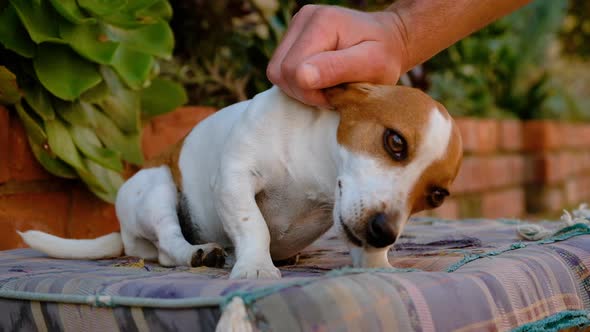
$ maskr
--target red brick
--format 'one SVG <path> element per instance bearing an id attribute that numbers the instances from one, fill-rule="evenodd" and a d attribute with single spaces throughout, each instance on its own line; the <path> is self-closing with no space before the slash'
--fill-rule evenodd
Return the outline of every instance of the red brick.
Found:
<path id="1" fill-rule="evenodd" d="M 577 144 L 576 146 L 584 147 L 586 148 L 590 147 L 590 124 L 585 123 L 587 124 L 578 124 L 576 127 L 575 137 L 576 137 Z"/>
<path id="2" fill-rule="evenodd" d="M 457 200 L 451 198 L 446 200 L 443 205 L 432 211 L 432 215 L 439 218 L 446 219 L 458 219 L 459 217 L 459 206 Z"/>
<path id="3" fill-rule="evenodd" d="M 8 110 L 4 107 L 0 105 L 0 183 L 8 181 L 10 177 L 9 163 L 10 159 L 10 119 Z"/>
<path id="4" fill-rule="evenodd" d="M 566 193 L 559 186 L 549 187 L 542 185 L 534 185 L 527 188 L 526 202 L 528 213 L 552 212 L 559 211 L 565 207 L 566 203 Z"/>
<path id="5" fill-rule="evenodd" d="M 460 171 L 452 186 L 452 193 L 459 193 L 485 191 L 494 188 L 498 188 L 516 185 L 524 183 L 525 177 L 525 161 L 523 156 L 519 155 L 506 155 L 502 156 L 468 156 L 464 158 Z"/>
<path id="6" fill-rule="evenodd" d="M 498 124 L 497 120 L 489 119 L 463 118 L 457 118 L 456 122 L 461 133 L 464 152 L 468 153 L 481 154 L 490 153 L 496 151 L 498 144 Z"/>
<path id="7" fill-rule="evenodd" d="M 205 107 L 199 107 L 194 106 L 190 107 L 183 107 L 169 113 L 151 119 L 150 123 L 144 127 L 142 139 L 142 146 L 145 158 L 150 159 L 167 150 L 167 148 L 174 144 L 187 135 L 194 126 L 208 116 L 215 112 L 215 108 Z"/>
<path id="8" fill-rule="evenodd" d="M 584 199 L 585 190 L 584 190 L 582 181 L 579 179 L 570 179 L 565 182 L 565 198 L 567 205 L 572 206 L 581 203 Z"/>
<path id="9" fill-rule="evenodd" d="M 4 250 L 24 246 L 17 234 L 16 230 L 24 231 L 32 229 L 45 231 L 58 236 L 64 236 L 70 208 L 70 194 L 66 192 L 52 192 L 48 193 L 29 193 L 8 195 L 0 196 L 0 226 L 3 230 L 0 234 L 0 250 Z"/>
<path id="10" fill-rule="evenodd" d="M 528 151 L 543 151 L 556 149 L 561 147 L 564 145 L 564 141 L 561 128 L 557 122 L 545 120 L 532 120 L 524 122 L 523 127 L 523 141 L 524 149 Z"/>
<path id="11" fill-rule="evenodd" d="M 567 155 L 566 159 L 569 164 L 568 176 L 570 176 L 578 174 L 583 173 L 589 169 L 590 163 L 588 162 L 586 154 L 577 150 L 563 153 Z"/>
<path id="12" fill-rule="evenodd" d="M 25 130 L 20 121 L 19 117 L 12 114 L 11 118 L 10 131 L 11 135 L 10 152 L 10 157 L 11 161 L 10 166 L 10 178 L 14 180 L 21 181 L 37 180 L 42 179 L 47 179 L 52 177 L 37 161 L 30 148 Z"/>
<path id="13" fill-rule="evenodd" d="M 582 125 L 568 123 L 568 124 L 561 124 L 563 138 L 565 142 L 565 146 L 572 148 L 584 146 L 585 143 L 583 139 L 583 135 L 582 131 L 583 127 Z"/>
<path id="14" fill-rule="evenodd" d="M 561 153 L 546 153 L 534 156 L 530 159 L 531 165 L 528 166 L 531 173 L 531 179 L 533 183 L 543 183 L 552 184 L 560 182 L 565 179 L 572 173 L 573 163 L 575 160 L 572 155 L 566 152 Z"/>
<path id="15" fill-rule="evenodd" d="M 488 188 L 498 188 L 522 184 L 524 181 L 524 157 L 520 155 L 508 155 L 504 156 L 497 156 L 488 158 L 484 163 L 487 165 L 487 182 Z"/>
<path id="16" fill-rule="evenodd" d="M 523 147 L 523 137 L 522 122 L 518 120 L 501 120 L 499 123 L 499 149 L 510 152 L 520 151 Z"/>
<path id="17" fill-rule="evenodd" d="M 119 231 L 119 224 L 115 214 L 115 210 L 113 205 L 102 201 L 86 189 L 81 187 L 73 189 L 71 217 L 67 227 L 67 236 L 73 238 L 93 238 L 114 232 Z"/>
<path id="18" fill-rule="evenodd" d="M 561 134 L 565 142 L 564 145 L 571 148 L 586 148 L 590 147 L 590 125 L 586 124 L 560 124 Z"/>
<path id="19" fill-rule="evenodd" d="M 451 193 L 461 193 L 478 191 L 487 187 L 487 167 L 482 158 L 474 156 L 466 156 L 463 160 L 460 170 L 451 188 Z"/>
<path id="20" fill-rule="evenodd" d="M 481 208 L 482 212 L 482 217 L 487 218 L 515 218 L 524 215 L 525 209 L 525 198 L 524 191 L 520 188 L 514 188 L 505 190 L 485 193 L 482 196 Z"/>

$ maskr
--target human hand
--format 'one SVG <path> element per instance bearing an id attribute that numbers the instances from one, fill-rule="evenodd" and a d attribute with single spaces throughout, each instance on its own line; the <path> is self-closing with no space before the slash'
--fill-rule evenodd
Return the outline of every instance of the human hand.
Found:
<path id="1" fill-rule="evenodd" d="M 380 12 L 368 13 L 332 6 L 306 5 L 294 17 L 282 41 L 272 57 L 267 69 L 267 75 L 270 81 L 281 88 L 287 94 L 307 104 L 319 106 L 329 106 L 322 89 L 347 82 L 367 82 L 381 84 L 395 84 L 402 73 L 403 63 L 406 51 L 402 33 L 392 12 Z"/>

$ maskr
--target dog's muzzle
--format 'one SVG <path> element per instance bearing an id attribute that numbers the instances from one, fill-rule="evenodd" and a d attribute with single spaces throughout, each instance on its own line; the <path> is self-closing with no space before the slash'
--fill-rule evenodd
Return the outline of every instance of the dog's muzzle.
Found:
<path id="1" fill-rule="evenodd" d="M 376 213 L 369 221 L 367 227 L 367 234 L 366 238 L 369 245 L 376 248 L 381 248 L 386 247 L 393 244 L 396 240 L 398 234 L 391 221 L 397 219 L 396 216 L 389 216 L 383 213 Z"/>

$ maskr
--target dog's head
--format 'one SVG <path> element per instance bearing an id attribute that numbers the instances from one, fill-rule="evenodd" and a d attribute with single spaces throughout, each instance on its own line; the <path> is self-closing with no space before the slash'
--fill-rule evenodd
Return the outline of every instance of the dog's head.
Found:
<path id="1" fill-rule="evenodd" d="M 402 231 L 409 217 L 414 213 L 440 206 L 449 194 L 449 188 L 458 172 L 462 158 L 462 143 L 459 131 L 445 107 L 417 89 L 399 86 L 386 86 L 366 84 L 349 84 L 328 89 L 326 93 L 329 101 L 341 115 L 337 135 L 341 161 L 337 184 L 334 213 L 334 221 L 340 224 L 349 241 L 356 245 L 379 248 L 390 246 Z"/>

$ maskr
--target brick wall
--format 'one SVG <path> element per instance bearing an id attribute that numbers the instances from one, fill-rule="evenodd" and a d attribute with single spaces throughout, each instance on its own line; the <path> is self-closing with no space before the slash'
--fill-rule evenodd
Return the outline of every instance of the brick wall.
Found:
<path id="1" fill-rule="evenodd" d="M 465 154 L 462 168 L 451 190 L 452 196 L 443 206 L 429 214 L 447 218 L 474 217 L 519 217 L 535 213 L 555 213 L 567 206 L 571 206 L 583 201 L 590 201 L 590 125 L 559 124 L 547 121 L 533 121 L 522 123 L 516 120 L 497 120 L 462 118 L 457 120 L 463 137 Z M 58 179 L 45 172 L 36 162 L 28 146 L 24 130 L 15 114 L 0 107 L 0 228 L 0 250 L 18 247 L 23 245 L 15 234 L 16 230 L 38 229 L 62 236 L 77 238 L 95 237 L 117 230 L 118 226 L 113 207 L 96 198 L 76 181 Z M 145 158 L 151 158 L 185 135 L 196 123 L 213 112 L 211 108 L 187 107 L 153 119 L 146 124 L 142 138 Z"/>
<path id="2" fill-rule="evenodd" d="M 22 247 L 23 243 L 16 234 L 16 230 L 36 229 L 46 231 L 56 235 L 77 238 L 93 237 L 116 231 L 118 226 L 113 206 L 101 201 L 76 181 L 57 178 L 46 172 L 36 161 L 29 147 L 24 129 L 15 113 L 11 112 L 0 106 L 0 230 L 0 250 Z M 145 125 L 142 139 L 146 158 L 152 157 L 182 137 L 199 121 L 214 111 L 210 108 L 186 107 L 175 112 L 154 118 Z"/>
<path id="3" fill-rule="evenodd" d="M 452 198 L 440 208 L 428 214 L 448 218 L 479 217 L 519 217 L 535 215 L 554 217 L 564 208 L 573 206 L 585 201 L 590 201 L 590 125 L 560 123 L 551 121 L 528 121 L 461 118 L 456 120 L 463 138 L 465 154 L 462 167 L 452 189 Z"/>

